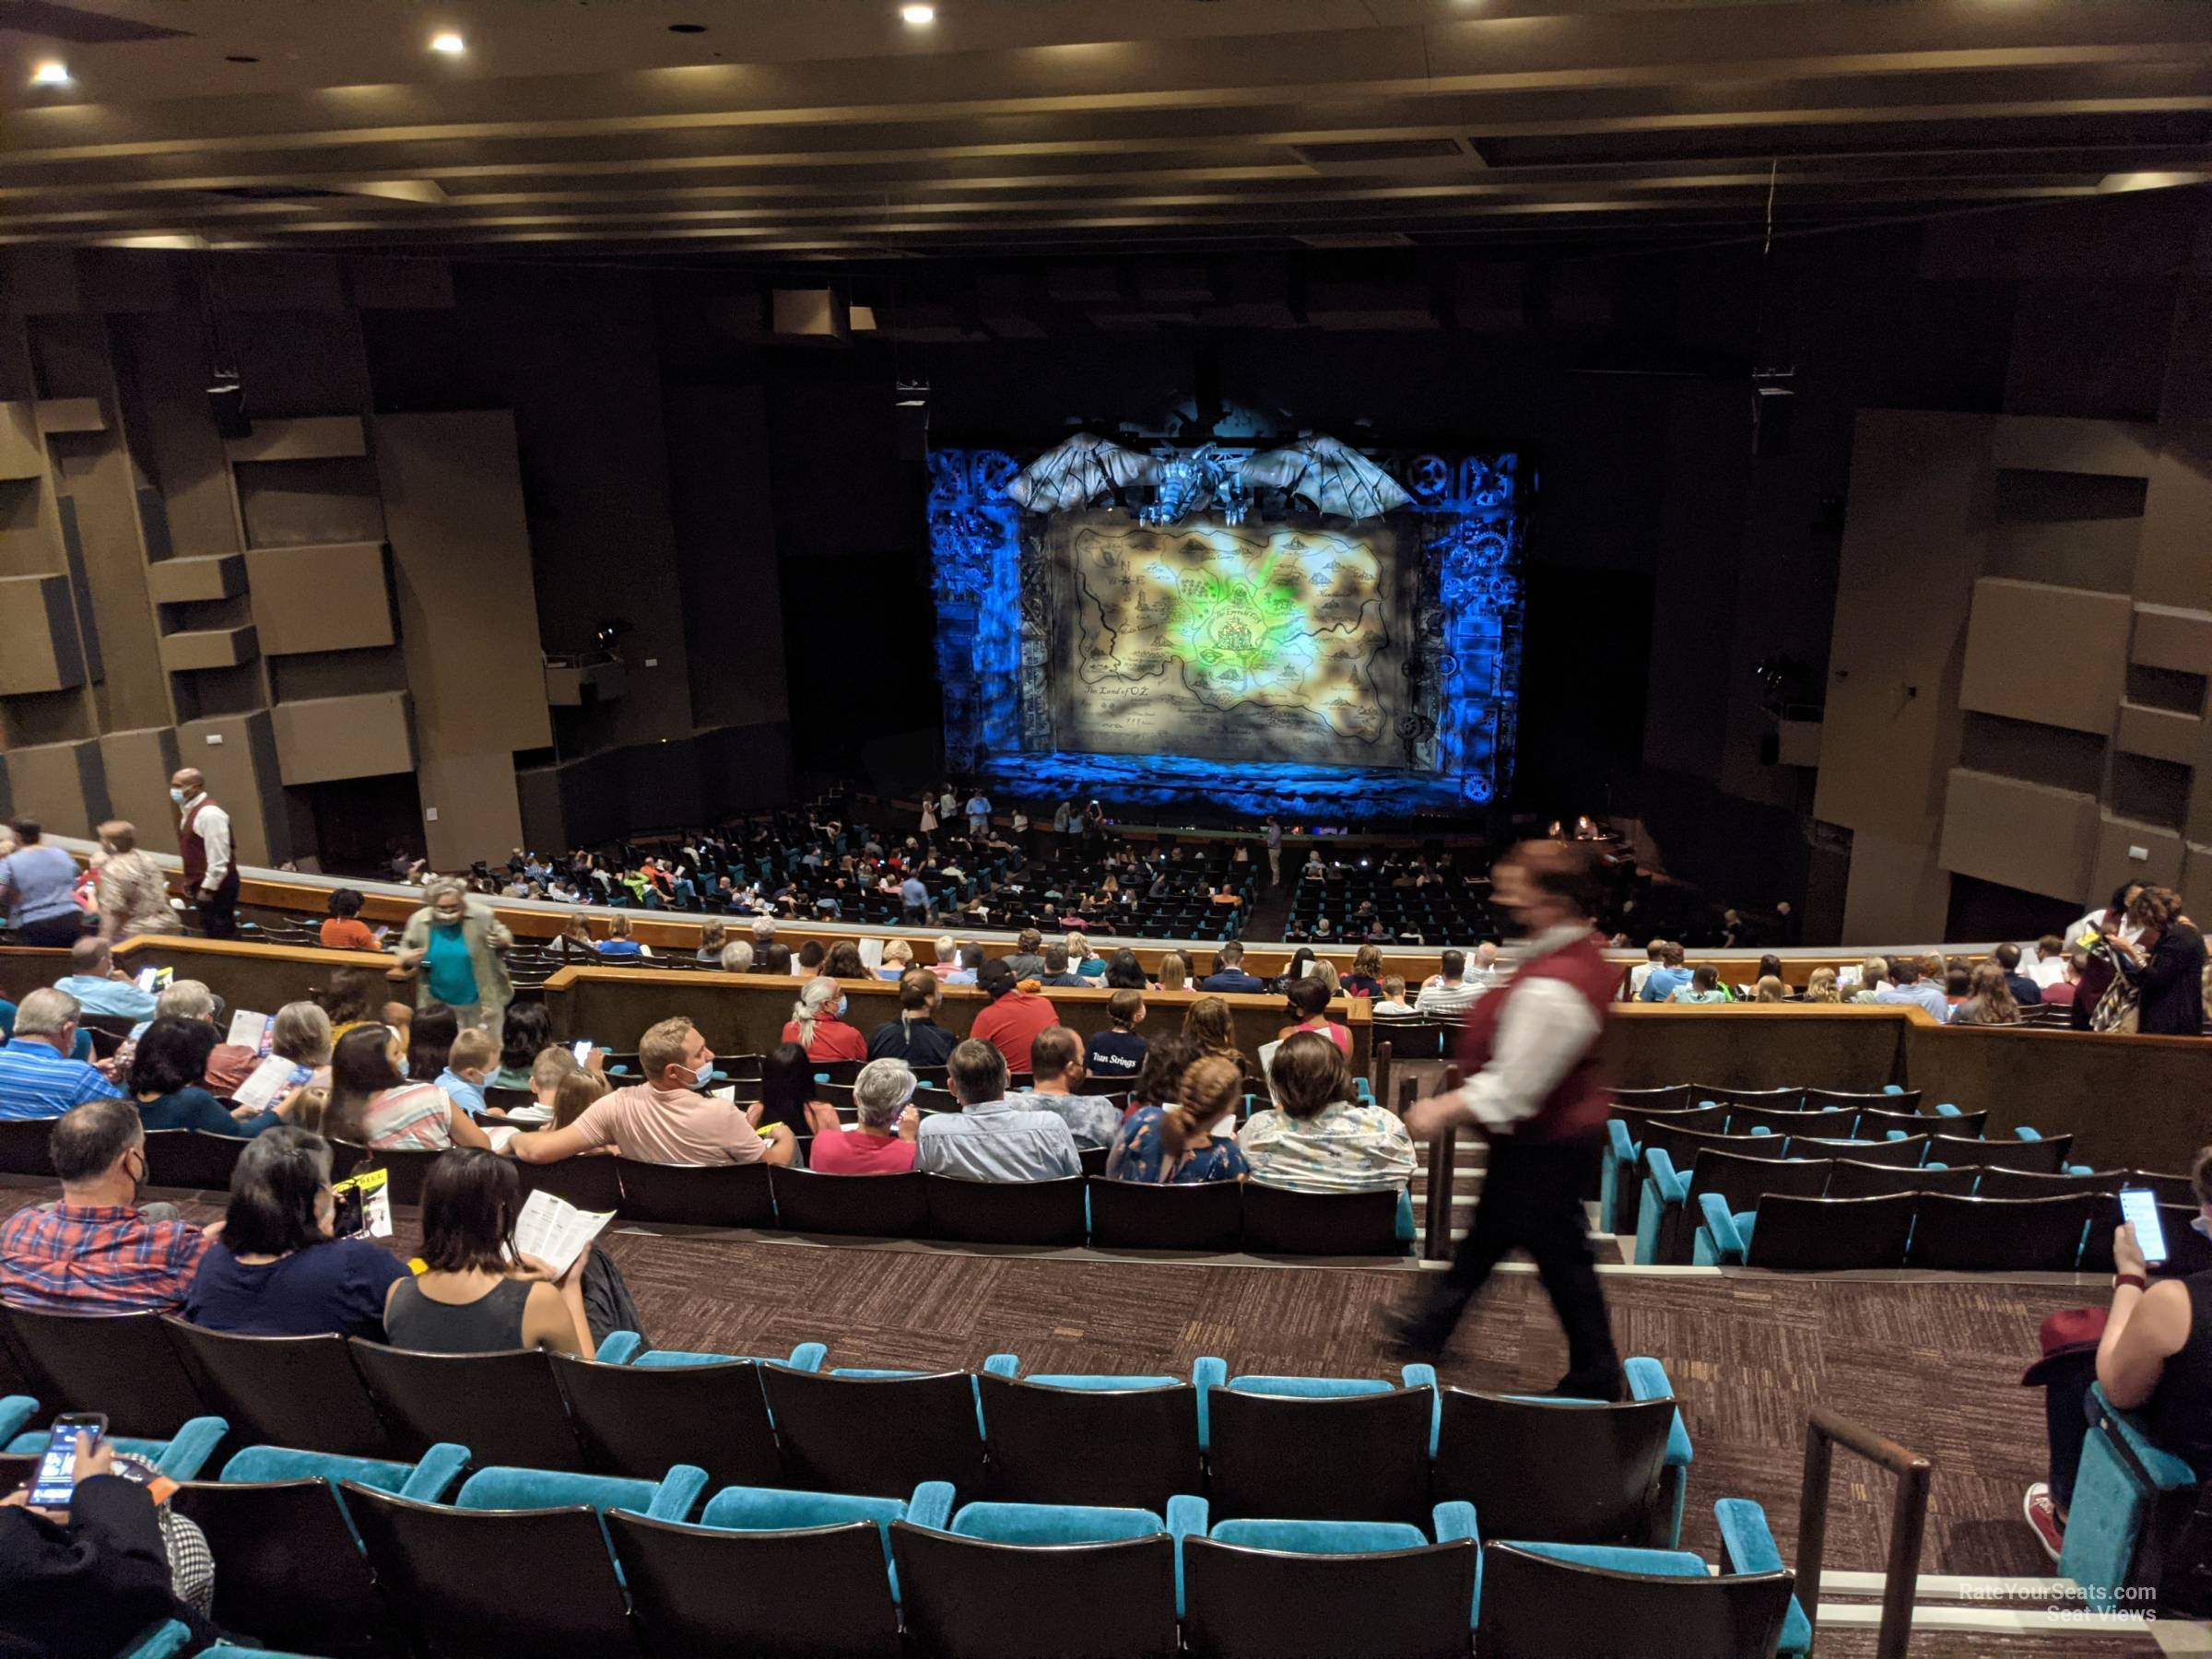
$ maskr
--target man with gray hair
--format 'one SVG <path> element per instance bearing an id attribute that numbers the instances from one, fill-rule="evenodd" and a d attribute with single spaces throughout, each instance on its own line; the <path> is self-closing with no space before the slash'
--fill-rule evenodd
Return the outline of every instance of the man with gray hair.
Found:
<path id="1" fill-rule="evenodd" d="M 76 1106 L 57 1120 L 49 1140 L 49 1155 L 63 1189 L 59 1204 L 19 1208 L 0 1228 L 0 1300 L 10 1306 L 87 1314 L 178 1311 L 210 1241 L 201 1228 L 176 1219 L 172 1206 L 137 1206 L 138 1193 L 147 1176 L 145 1133 L 139 1112 L 128 1100 L 101 1100 Z"/>
<path id="2" fill-rule="evenodd" d="M 27 994 L 17 1011 L 13 1039 L 0 1050 L 0 1121 L 56 1118 L 88 1101 L 117 1098 L 121 1092 L 92 1065 L 74 1057 L 81 1010 L 75 999 L 63 991 L 44 987 Z"/>
<path id="3" fill-rule="evenodd" d="M 813 1137 L 808 1167 L 818 1172 L 858 1176 L 903 1173 L 915 1168 L 920 1114 L 912 1102 L 918 1080 L 903 1059 L 884 1058 L 872 1061 L 859 1070 L 853 1087 L 856 1126 L 845 1129 L 835 1108 L 824 1101 L 808 1100 L 806 1109 Z"/>
<path id="4" fill-rule="evenodd" d="M 767 945 L 774 941 L 776 931 L 776 919 L 771 915 L 762 915 L 755 918 L 751 924 L 755 950 L 757 954 L 764 950 Z"/>
<path id="5" fill-rule="evenodd" d="M 201 1021 L 223 1029 L 224 1004 L 203 981 L 177 980 L 159 994 L 153 1017 Z M 209 1093 L 227 1098 L 248 1078 L 261 1059 L 259 1045 L 250 1047 L 220 1041 L 210 1053 L 205 1075 L 205 1085 Z M 151 1020 L 140 1024 L 130 1033 L 133 1043 L 142 1038 Z M 127 1071 L 127 1062 L 119 1054 L 120 1066 L 110 1069 Z"/>
<path id="6" fill-rule="evenodd" d="M 925 1171 L 979 1181 L 1020 1182 L 1080 1176 L 1081 1163 L 1077 1144 L 1066 1122 L 1050 1112 L 1018 1108 L 1006 1099 L 1008 1071 L 1005 1056 L 989 1042 L 971 1038 L 955 1046 L 948 1060 L 949 1082 L 961 1112 L 934 1113 L 919 1126 L 916 1167 Z"/>

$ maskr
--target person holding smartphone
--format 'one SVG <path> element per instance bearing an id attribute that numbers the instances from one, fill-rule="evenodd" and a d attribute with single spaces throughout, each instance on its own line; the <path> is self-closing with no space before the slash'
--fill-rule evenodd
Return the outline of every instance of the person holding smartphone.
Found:
<path id="1" fill-rule="evenodd" d="M 2099 1335 L 2093 1310 L 2068 1311 L 2045 1323 L 2045 1354 L 2022 1379 L 2045 1387 L 2050 1453 L 2050 1478 L 2027 1488 L 2024 1515 L 2054 1562 L 2057 1559 L 2088 1423 L 2088 1392 L 2092 1383 L 2100 1384 L 2112 1406 L 2139 1414 L 2153 1442 L 2186 1462 L 2202 1478 L 2212 1474 L 2212 1272 L 2150 1281 L 2149 1273 L 2168 1259 L 2155 1203 L 2124 1192 L 2124 1211 L 2142 1218 L 2124 1223 L 2115 1232 L 2113 1293 Z M 2191 1181 L 2201 1212 L 2194 1226 L 2212 1230 L 2212 1146 L 2195 1155 Z"/>

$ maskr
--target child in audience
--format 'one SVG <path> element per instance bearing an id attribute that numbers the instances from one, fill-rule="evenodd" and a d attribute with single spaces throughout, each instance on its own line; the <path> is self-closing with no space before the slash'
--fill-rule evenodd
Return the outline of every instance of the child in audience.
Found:
<path id="1" fill-rule="evenodd" d="M 1382 977 L 1380 982 L 1382 994 L 1373 1004 L 1371 1013 L 1385 1015 L 1412 1015 L 1416 1009 L 1406 1000 L 1406 982 L 1401 976 L 1391 975 Z"/>
<path id="2" fill-rule="evenodd" d="M 1124 1119 L 1107 1160 L 1106 1178 L 1151 1183 L 1190 1183 L 1241 1179 L 1249 1171 L 1244 1154 L 1226 1132 L 1234 1126 L 1234 1111 L 1244 1090 L 1241 1068 L 1221 1056 L 1203 1056 L 1189 1064 L 1177 1083 L 1177 1101 L 1136 1107 Z M 1224 1137 L 1218 1140 L 1208 1132 L 1226 1124 Z"/>
<path id="3" fill-rule="evenodd" d="M 592 1105 L 609 1091 L 609 1084 L 602 1075 L 571 1065 L 571 1069 L 559 1078 L 551 1094 L 552 1128 L 569 1128 Z M 609 1145 L 587 1148 L 582 1156 L 619 1152 L 619 1147 Z"/>
<path id="4" fill-rule="evenodd" d="M 529 1084 L 535 1104 L 550 1113 L 554 1107 L 556 1091 L 562 1078 L 580 1068 L 571 1051 L 564 1047 L 548 1046 L 539 1051 L 533 1061 Z"/>
<path id="5" fill-rule="evenodd" d="M 1088 1044 L 1087 1067 L 1092 1076 L 1117 1079 L 1135 1077 L 1142 1065 L 1148 1044 L 1135 1030 L 1147 1017 L 1142 991 L 1124 988 L 1116 990 L 1108 1004 L 1111 1030 L 1092 1037 Z"/>
<path id="6" fill-rule="evenodd" d="M 473 1027 L 458 1031 L 450 1049 L 444 1069 L 436 1078 L 437 1087 L 473 1117 L 481 1116 L 487 1106 L 484 1090 L 497 1067 L 500 1048 L 487 1029 Z"/>

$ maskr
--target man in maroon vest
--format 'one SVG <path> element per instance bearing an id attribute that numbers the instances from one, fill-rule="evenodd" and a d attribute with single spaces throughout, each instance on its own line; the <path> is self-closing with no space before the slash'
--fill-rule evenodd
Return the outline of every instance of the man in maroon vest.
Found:
<path id="1" fill-rule="evenodd" d="M 1395 1334 L 1404 1345 L 1431 1354 L 1444 1348 L 1460 1316 L 1499 1262 L 1517 1247 L 1530 1253 L 1569 1340 L 1569 1369 L 1553 1392 L 1604 1400 L 1622 1398 L 1623 1376 L 1589 1241 L 1583 1197 L 1603 1144 L 1609 1099 L 1597 1067 L 1597 1051 L 1620 971 L 1606 962 L 1592 926 L 1597 883 L 1586 847 L 1535 841 L 1512 848 L 1493 870 L 1492 904 L 1513 917 L 1523 936 L 1512 978 L 1477 1001 L 1468 1012 L 1463 1059 L 1467 1083 L 1455 1093 L 1419 1100 L 1406 1113 L 1406 1127 L 1417 1139 L 1430 1138 L 1447 1126 L 1476 1129 L 1489 1138 L 1488 1165 L 1477 1215 L 1448 1275 L 1418 1308 L 1397 1318 Z"/>
<path id="2" fill-rule="evenodd" d="M 170 793 L 181 814 L 179 839 L 182 858 L 183 897 L 196 906 L 203 931 L 212 939 L 236 936 L 235 912 L 240 888 L 229 815 L 206 795 L 203 773 L 189 767 L 173 773 Z"/>

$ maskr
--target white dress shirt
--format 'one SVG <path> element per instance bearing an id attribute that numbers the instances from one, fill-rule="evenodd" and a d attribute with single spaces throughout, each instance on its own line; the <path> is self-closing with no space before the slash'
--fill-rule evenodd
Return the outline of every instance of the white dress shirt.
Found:
<path id="1" fill-rule="evenodd" d="M 232 853 L 231 825 L 227 812 L 202 794 L 185 804 L 181 818 L 190 816 L 194 806 L 198 806 L 198 816 L 193 826 L 204 841 L 206 857 L 206 869 L 202 883 L 202 892 L 213 892 L 230 872 Z"/>
<path id="2" fill-rule="evenodd" d="M 1459 1099 L 1465 1115 L 1493 1134 L 1506 1133 L 1536 1112 L 1559 1083 L 1584 1058 L 1603 1030 L 1600 1018 L 1582 993 L 1565 981 L 1538 976 L 1516 986 L 1500 1016 L 1488 1064 L 1460 1089 Z M 1589 936 L 1589 924 L 1577 922 L 1545 930 L 1512 954 L 1515 968 Z"/>

